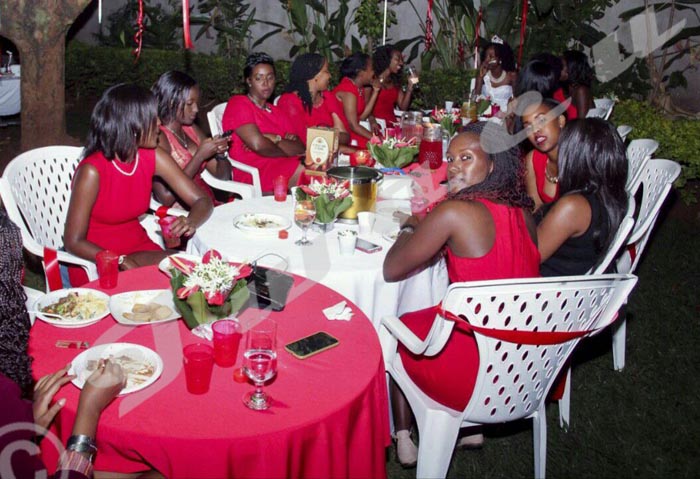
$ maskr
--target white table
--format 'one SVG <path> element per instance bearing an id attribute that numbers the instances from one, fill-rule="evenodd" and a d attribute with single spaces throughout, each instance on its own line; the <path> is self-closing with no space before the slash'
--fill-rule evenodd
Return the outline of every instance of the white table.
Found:
<path id="1" fill-rule="evenodd" d="M 10 70 L 14 73 L 13 75 L 5 74 L 0 78 L 0 116 L 9 116 L 18 114 L 21 110 L 20 75 L 19 65 L 12 65 Z"/>
<path id="2" fill-rule="evenodd" d="M 335 290 L 352 301 L 378 326 L 382 317 L 386 315 L 398 315 L 437 304 L 442 298 L 448 285 L 447 271 L 443 260 L 438 260 L 431 266 L 398 283 L 386 283 L 383 278 L 382 267 L 385 256 L 392 243 L 383 237 L 384 233 L 398 230 L 399 225 L 390 215 L 390 211 L 398 208 L 410 212 L 409 202 L 378 202 L 377 207 L 377 221 L 372 233 L 361 237 L 382 246 L 382 251 L 370 255 L 356 250 L 353 256 L 340 256 L 336 232 L 342 229 L 357 229 L 357 226 L 336 224 L 334 230 L 324 234 L 310 229 L 308 235 L 313 244 L 301 247 L 293 243 L 301 237 L 301 230 L 294 225 L 289 230 L 289 238 L 280 240 L 276 234 L 269 236 L 251 235 L 240 230 L 234 226 L 234 218 L 243 213 L 266 213 L 279 215 L 293 220 L 293 200 L 289 196 L 286 202 L 275 202 L 272 196 L 238 201 L 216 207 L 211 217 L 189 241 L 187 253 L 201 255 L 210 249 L 216 249 L 231 261 L 253 261 L 267 253 L 276 253 L 288 261 L 288 271 L 309 278 Z M 262 265 L 285 270 L 285 262 L 276 256 L 266 256 L 257 262 Z"/>

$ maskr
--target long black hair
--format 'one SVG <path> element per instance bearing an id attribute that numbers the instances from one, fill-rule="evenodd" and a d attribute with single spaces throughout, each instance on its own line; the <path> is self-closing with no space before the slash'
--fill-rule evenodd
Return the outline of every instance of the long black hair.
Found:
<path id="1" fill-rule="evenodd" d="M 390 66 L 394 52 L 402 53 L 396 47 L 390 44 L 385 44 L 387 45 L 380 46 L 375 49 L 372 56 L 373 66 L 376 75 L 379 75 L 386 70 Z M 400 75 L 397 73 L 391 73 L 390 76 L 392 83 L 396 85 L 400 85 L 401 79 Z"/>
<path id="2" fill-rule="evenodd" d="M 541 52 L 534 55 L 529 59 L 532 61 L 541 61 L 547 63 L 551 67 L 555 74 L 558 83 L 561 77 L 561 73 L 563 69 L 563 63 L 561 58 L 549 52 Z"/>
<path id="3" fill-rule="evenodd" d="M 305 109 L 310 113 L 313 107 L 313 102 L 308 85 L 308 81 L 314 78 L 321 70 L 326 63 L 326 59 L 322 55 L 313 53 L 305 53 L 296 57 L 290 68 L 289 75 L 289 81 L 286 87 L 286 93 L 296 92 L 301 100 Z"/>
<path id="4" fill-rule="evenodd" d="M 177 119 L 178 114 L 182 112 L 192 89 L 197 86 L 197 82 L 192 77 L 185 73 L 173 70 L 165 73 L 160 76 L 156 83 L 152 86 L 151 90 L 155 95 L 158 101 L 158 116 L 163 124 L 168 124 Z"/>
<path id="5" fill-rule="evenodd" d="M 493 165 L 493 169 L 481 183 L 464 188 L 458 192 L 449 194 L 448 199 L 466 200 L 483 199 L 504 203 L 509 206 L 532 209 L 534 205 L 533 201 L 527 194 L 524 179 L 525 175 L 523 164 L 520 160 L 518 146 L 509 146 L 504 141 L 506 132 L 486 122 L 478 122 L 469 124 L 462 129 L 462 134 L 474 133 L 480 137 L 480 143 Z"/>
<path id="6" fill-rule="evenodd" d="M 628 197 L 625 187 L 627 178 L 628 168 L 625 146 L 614 125 L 607 121 L 597 118 L 575 119 L 566 124 L 560 136 L 558 158 L 560 195 L 575 194 L 594 194 L 607 214 L 607 237 L 603 238 L 600 227 L 593 231 L 596 250 L 603 251 L 609 246 L 628 207 Z"/>
<path id="7" fill-rule="evenodd" d="M 554 93 L 558 86 L 558 77 L 550 65 L 542 61 L 536 60 L 530 60 L 520 72 L 518 76 L 518 80 L 513 94 L 517 97 L 529 91 L 535 91 L 540 93 L 543 98 L 552 98 Z"/>
<path id="8" fill-rule="evenodd" d="M 0 305 L 0 368 L 0 372 L 19 385 L 25 395 L 30 392 L 32 384 L 31 358 L 28 353 L 30 322 L 25 304 L 26 298 L 21 281 L 23 267 L 22 248 L 22 239 L 19 229 L 9 218 L 4 210 L 0 208 Z"/>
<path id="9" fill-rule="evenodd" d="M 343 60 L 340 67 L 340 71 L 341 77 L 347 77 L 351 79 L 355 79 L 359 73 L 367 68 L 367 63 L 370 58 L 366 53 L 356 52 Z"/>
<path id="10" fill-rule="evenodd" d="M 563 58 L 567 66 L 568 78 L 567 83 L 574 85 L 582 85 L 590 88 L 593 81 L 594 75 L 593 70 L 589 64 L 587 56 L 583 52 L 575 50 L 568 50 L 563 53 Z"/>
<path id="11" fill-rule="evenodd" d="M 496 43 L 492 42 L 482 47 L 480 55 L 482 64 L 485 61 L 486 53 L 489 48 L 493 48 L 496 57 L 501 60 L 501 65 L 502 69 L 508 72 L 512 72 L 516 70 L 516 65 L 514 53 L 510 46 L 506 43 Z"/>
<path id="12" fill-rule="evenodd" d="M 111 160 L 117 157 L 123 161 L 134 157 L 140 144 L 145 137 L 157 127 L 157 117 L 158 105 L 155 95 L 150 91 L 142 87 L 131 84 L 120 84 L 110 87 L 105 91 L 93 110 L 88 131 L 86 144 L 83 156 L 86 157 L 98 151 L 102 152 L 107 159 Z"/>

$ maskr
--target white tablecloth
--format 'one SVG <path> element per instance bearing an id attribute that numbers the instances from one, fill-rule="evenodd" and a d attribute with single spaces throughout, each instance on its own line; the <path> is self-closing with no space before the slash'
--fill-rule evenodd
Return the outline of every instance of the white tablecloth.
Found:
<path id="1" fill-rule="evenodd" d="M 13 72 L 17 72 L 13 75 L 8 75 L 6 74 L 0 77 L 0 116 L 7 116 L 19 114 L 21 110 L 21 102 L 19 65 L 13 65 L 11 68 Z"/>
<path id="2" fill-rule="evenodd" d="M 244 213 L 269 213 L 293 220 L 293 202 L 290 196 L 286 202 L 275 202 L 271 196 L 257 199 L 247 199 L 216 207 L 211 217 L 197 232 L 189 242 L 187 252 L 201 255 L 209 249 L 216 249 L 231 261 L 252 261 L 267 253 L 277 253 L 289 262 L 288 271 L 309 278 L 335 290 L 355 303 L 372 321 L 376 328 L 384 315 L 398 315 L 437 304 L 442 299 L 448 284 L 447 271 L 443 260 L 438 260 L 432 266 L 399 283 L 388 283 L 383 280 L 382 267 L 385 255 L 392 243 L 383 237 L 384 233 L 398 230 L 398 225 L 388 213 L 395 208 L 410 211 L 408 202 L 380 202 L 377 206 L 377 221 L 372 233 L 362 237 L 383 247 L 382 251 L 372 254 L 357 251 L 351 256 L 340 256 L 337 233 L 341 229 L 357 229 L 357 226 L 336 224 L 334 230 L 324 234 L 310 229 L 309 238 L 314 244 L 302 247 L 293 243 L 301 237 L 301 230 L 294 225 L 289 230 L 289 239 L 279 239 L 276 234 L 269 236 L 250 235 L 234 226 L 234 217 Z M 285 270 L 284 261 L 274 256 L 267 256 L 257 262 L 262 265 Z"/>

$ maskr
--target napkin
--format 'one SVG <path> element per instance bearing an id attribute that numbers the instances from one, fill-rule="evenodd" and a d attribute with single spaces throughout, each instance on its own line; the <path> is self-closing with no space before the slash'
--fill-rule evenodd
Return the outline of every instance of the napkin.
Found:
<path id="1" fill-rule="evenodd" d="M 190 331 L 192 334 L 201 338 L 211 341 L 213 338 L 212 323 L 202 324 L 199 325 Z"/>
<path id="2" fill-rule="evenodd" d="M 323 313 L 328 320 L 338 320 L 349 321 L 354 314 L 351 308 L 347 306 L 347 301 L 342 301 L 334 305 L 324 309 Z"/>
<path id="3" fill-rule="evenodd" d="M 412 178 L 408 176 L 385 176 L 378 189 L 378 196 L 383 199 L 406 200 L 410 199 L 413 195 L 414 186 L 415 184 Z"/>

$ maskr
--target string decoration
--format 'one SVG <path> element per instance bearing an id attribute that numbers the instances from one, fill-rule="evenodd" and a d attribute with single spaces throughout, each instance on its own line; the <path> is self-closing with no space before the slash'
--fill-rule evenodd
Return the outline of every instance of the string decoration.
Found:
<path id="1" fill-rule="evenodd" d="M 144 9 L 143 0 L 138 0 L 139 7 L 138 11 L 137 24 L 137 28 L 136 32 L 134 36 L 134 40 L 136 44 L 136 48 L 134 49 L 133 53 L 135 57 L 135 62 L 137 62 L 140 56 L 142 48 L 142 40 L 144 29 Z"/>
<path id="2" fill-rule="evenodd" d="M 478 65 L 478 58 L 480 34 L 480 26 L 482 21 L 483 11 L 481 6 L 478 12 L 475 29 L 474 52 L 474 69 L 477 69 Z"/>
<path id="3" fill-rule="evenodd" d="M 183 0 L 182 5 L 183 24 L 184 46 L 185 49 L 192 49 L 193 45 L 190 28 L 190 9 L 189 0 Z"/>
<path id="4" fill-rule="evenodd" d="M 521 23 L 520 38 L 520 43 L 518 51 L 518 56 L 517 60 L 518 68 L 522 65 L 521 61 L 523 52 L 524 45 L 526 33 L 527 18 L 528 8 L 528 0 L 523 0 L 522 13 Z"/>
<path id="5" fill-rule="evenodd" d="M 428 0 L 428 7 L 426 19 L 425 45 L 425 49 L 427 52 L 431 48 L 433 40 L 433 25 L 432 16 L 433 0 Z"/>

